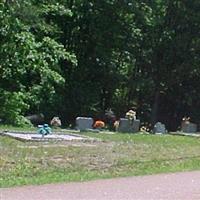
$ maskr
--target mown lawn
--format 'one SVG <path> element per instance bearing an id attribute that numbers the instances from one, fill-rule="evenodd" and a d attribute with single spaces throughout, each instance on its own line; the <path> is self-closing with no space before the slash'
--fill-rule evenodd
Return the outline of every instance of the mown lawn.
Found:
<path id="1" fill-rule="evenodd" d="M 185 137 L 183 136 L 159 135 L 125 134 L 84 133 L 84 135 L 90 136 L 94 138 L 98 138 L 101 140 L 94 142 L 55 142 L 45 143 L 21 142 L 4 136 L 0 136 L 0 187 L 9 187 L 18 185 L 51 183 L 55 182 L 82 181 L 95 179 L 149 174 L 192 170 L 200 170 L 200 138 Z"/>

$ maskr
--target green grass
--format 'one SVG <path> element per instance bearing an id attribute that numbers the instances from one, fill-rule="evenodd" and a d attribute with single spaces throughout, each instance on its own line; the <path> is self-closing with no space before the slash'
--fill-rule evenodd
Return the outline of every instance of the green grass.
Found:
<path id="1" fill-rule="evenodd" d="M 162 135 L 123 134 L 83 133 L 85 135 L 101 139 L 101 141 L 93 142 L 58 142 L 44 143 L 22 142 L 3 136 L 0 137 L 0 187 L 9 187 L 18 185 L 37 184 L 60 182 L 94 180 L 92 179 L 130 176 L 170 172 L 194 170 L 200 170 L 200 139 L 196 138 L 180 136 Z"/>
<path id="2" fill-rule="evenodd" d="M 34 131 L 38 129 L 35 127 L 25 127 L 27 128 L 21 127 L 16 127 L 9 125 L 0 125 L 0 131 L 5 131 L 9 130 L 12 131 L 10 130 L 21 131 Z"/>

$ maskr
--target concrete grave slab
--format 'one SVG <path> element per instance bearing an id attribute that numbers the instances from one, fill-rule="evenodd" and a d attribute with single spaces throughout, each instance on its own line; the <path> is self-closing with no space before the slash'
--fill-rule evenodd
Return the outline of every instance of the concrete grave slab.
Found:
<path id="1" fill-rule="evenodd" d="M 170 132 L 171 135 L 184 136 L 188 136 L 200 138 L 200 132 L 192 133 L 185 133 L 181 131 L 182 132 Z"/>
<path id="2" fill-rule="evenodd" d="M 9 132 L 5 132 L 1 135 L 12 137 L 12 138 L 24 141 L 42 141 L 40 142 L 47 141 L 80 141 L 87 140 L 91 140 L 93 139 L 88 137 L 72 134 L 53 134 L 45 135 L 43 138 L 41 134 L 26 133 L 17 133 Z"/>

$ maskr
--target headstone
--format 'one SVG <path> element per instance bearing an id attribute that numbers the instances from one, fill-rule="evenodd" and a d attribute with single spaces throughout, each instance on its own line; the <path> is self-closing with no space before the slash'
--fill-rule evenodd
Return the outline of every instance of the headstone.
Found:
<path id="1" fill-rule="evenodd" d="M 163 134 L 167 132 L 165 126 L 165 125 L 160 122 L 157 122 L 154 126 L 153 131 L 154 133 L 158 133 Z"/>
<path id="2" fill-rule="evenodd" d="M 29 120 L 30 120 L 31 123 L 35 125 L 38 125 L 44 123 L 45 119 L 44 121 L 44 116 L 41 112 L 40 114 L 35 114 L 27 116 L 25 117 Z"/>
<path id="3" fill-rule="evenodd" d="M 197 124 L 191 123 L 186 123 L 182 125 L 182 131 L 186 133 L 193 133 L 197 132 Z"/>
<path id="4" fill-rule="evenodd" d="M 76 120 L 76 126 L 78 130 L 83 131 L 87 130 L 88 129 L 92 129 L 93 121 L 93 119 L 92 118 L 84 117 L 77 117 Z"/>
<path id="5" fill-rule="evenodd" d="M 141 120 L 135 120 L 131 121 L 128 119 L 124 118 L 120 118 L 118 130 L 118 132 L 123 132 L 132 133 L 137 132 L 139 131 L 140 121 Z"/>
<path id="6" fill-rule="evenodd" d="M 141 120 L 138 119 L 134 120 L 132 126 L 133 132 L 138 132 L 140 127 L 140 121 Z"/>

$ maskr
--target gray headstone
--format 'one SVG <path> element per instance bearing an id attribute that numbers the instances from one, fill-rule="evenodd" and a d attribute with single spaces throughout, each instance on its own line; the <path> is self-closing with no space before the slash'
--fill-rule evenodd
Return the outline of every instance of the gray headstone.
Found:
<path id="1" fill-rule="evenodd" d="M 76 120 L 76 126 L 78 130 L 83 131 L 88 129 L 92 129 L 93 121 L 93 119 L 92 118 L 84 117 L 77 117 Z"/>
<path id="2" fill-rule="evenodd" d="M 133 132 L 138 132 L 140 127 L 140 120 L 139 119 L 135 119 L 133 122 L 132 126 Z"/>
<path id="3" fill-rule="evenodd" d="M 165 126 L 165 125 L 160 122 L 157 122 L 154 126 L 153 132 L 155 133 L 159 133 L 163 134 L 167 132 Z"/>
<path id="4" fill-rule="evenodd" d="M 189 124 L 183 124 L 182 127 L 182 131 L 186 133 L 193 133 L 197 132 L 197 124 L 191 123 L 187 123 Z"/>
<path id="5" fill-rule="evenodd" d="M 43 119 L 45 118 L 43 114 L 41 113 L 39 114 L 35 114 L 27 116 L 26 115 L 26 119 L 30 120 L 31 123 L 35 125 L 38 125 L 44 123 L 45 120 Z"/>
<path id="6" fill-rule="evenodd" d="M 118 132 L 122 132 L 131 133 L 137 132 L 139 131 L 140 121 L 141 120 L 135 120 L 131 121 L 128 119 L 124 118 L 120 118 L 119 126 L 118 128 Z"/>

